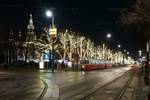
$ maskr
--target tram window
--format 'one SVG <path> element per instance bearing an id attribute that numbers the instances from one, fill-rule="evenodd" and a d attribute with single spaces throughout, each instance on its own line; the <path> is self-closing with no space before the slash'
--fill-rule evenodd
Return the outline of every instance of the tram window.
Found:
<path id="1" fill-rule="evenodd" d="M 82 60 L 81 59 L 80 64 L 89 64 L 89 61 L 87 60 Z"/>

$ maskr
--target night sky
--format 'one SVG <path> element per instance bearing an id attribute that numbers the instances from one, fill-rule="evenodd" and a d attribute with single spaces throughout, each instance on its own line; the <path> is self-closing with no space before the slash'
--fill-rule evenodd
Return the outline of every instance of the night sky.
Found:
<path id="1" fill-rule="evenodd" d="M 77 32 L 81 32 L 82 34 L 83 35 L 88 37 L 92 39 L 95 43 L 95 45 L 100 44 L 98 43 L 106 42 L 106 37 L 105 37 L 108 32 L 112 33 L 112 39 L 110 40 L 111 44 L 115 49 L 119 43 L 120 44 L 122 45 L 122 49 L 126 49 L 135 54 L 139 52 L 137 50 L 145 48 L 143 41 L 138 41 L 135 32 L 131 30 L 132 31 L 127 31 L 125 28 L 120 26 L 119 21 L 119 17 L 124 8 L 130 7 L 131 5 L 135 0 L 96 0 L 98 1 L 90 0 L 84 0 L 86 1 L 80 0 L 70 0 L 66 1 L 60 0 L 29 0 L 31 1 L 25 0 L 0 0 L 0 40 L 1 44 L 7 40 L 8 35 L 10 31 L 10 29 L 12 29 L 16 32 L 18 32 L 20 28 L 23 32 L 25 32 L 27 23 L 28 23 L 29 15 L 31 12 L 33 15 L 33 19 L 35 26 L 37 34 L 41 31 L 42 27 L 49 24 L 49 20 L 48 20 L 45 15 L 45 11 L 50 8 L 53 12 L 55 17 L 55 22 L 58 29 L 59 30 L 66 29 L 66 28 Z"/>

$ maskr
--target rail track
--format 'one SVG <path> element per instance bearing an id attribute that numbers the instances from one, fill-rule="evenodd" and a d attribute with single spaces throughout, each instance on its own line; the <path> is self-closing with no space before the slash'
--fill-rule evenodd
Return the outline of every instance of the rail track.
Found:
<path id="1" fill-rule="evenodd" d="M 90 100 L 88 99 L 93 96 L 97 91 L 99 91 L 104 90 L 102 89 L 110 85 L 120 79 L 125 75 L 128 73 L 130 73 L 130 77 L 127 81 L 125 85 L 121 88 L 120 92 L 118 93 L 114 99 L 115 100 L 121 100 L 121 99 L 123 96 L 125 92 L 128 88 L 133 78 L 136 74 L 137 70 L 136 72 L 137 69 L 135 68 L 126 72 L 122 75 L 111 81 L 101 86 L 97 89 L 89 94 L 79 99 L 82 100 L 88 100 L 86 99 Z M 91 99 L 94 100 L 96 99 Z"/>
<path id="2" fill-rule="evenodd" d="M 36 100 L 42 100 L 42 99 L 46 93 L 48 89 L 48 85 L 47 84 L 44 80 L 40 79 L 43 83 L 44 84 L 44 88 L 40 95 Z"/>
<path id="3" fill-rule="evenodd" d="M 129 79 L 124 86 L 120 92 L 120 93 L 116 98 L 115 100 L 121 100 L 124 94 L 128 88 L 130 84 L 131 83 L 133 78 L 136 74 L 136 72 L 132 72 L 130 78 Z"/>

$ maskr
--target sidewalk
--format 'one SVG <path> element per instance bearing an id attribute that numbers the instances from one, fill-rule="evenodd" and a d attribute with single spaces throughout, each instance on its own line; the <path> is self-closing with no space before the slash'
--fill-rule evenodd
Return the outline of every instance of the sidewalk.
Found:
<path id="1" fill-rule="evenodd" d="M 149 90 L 148 86 L 145 85 L 144 81 L 144 77 L 143 73 L 139 71 L 136 76 L 135 78 L 136 78 L 134 82 L 134 86 L 132 87 L 135 87 L 135 91 L 133 92 L 134 94 L 134 100 L 148 100 L 147 95 Z"/>
<path id="2" fill-rule="evenodd" d="M 144 76 L 140 70 L 139 70 L 135 76 L 133 78 L 129 86 L 123 95 L 121 100 L 148 100 L 147 95 L 149 88 L 146 86 L 145 85 L 144 80 Z"/>

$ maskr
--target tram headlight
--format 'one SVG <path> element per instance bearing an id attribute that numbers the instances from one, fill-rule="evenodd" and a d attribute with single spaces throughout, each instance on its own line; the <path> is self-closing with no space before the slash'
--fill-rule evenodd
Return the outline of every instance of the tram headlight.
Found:
<path id="1" fill-rule="evenodd" d="M 82 68 L 85 68 L 84 64 L 83 66 L 82 64 Z"/>

